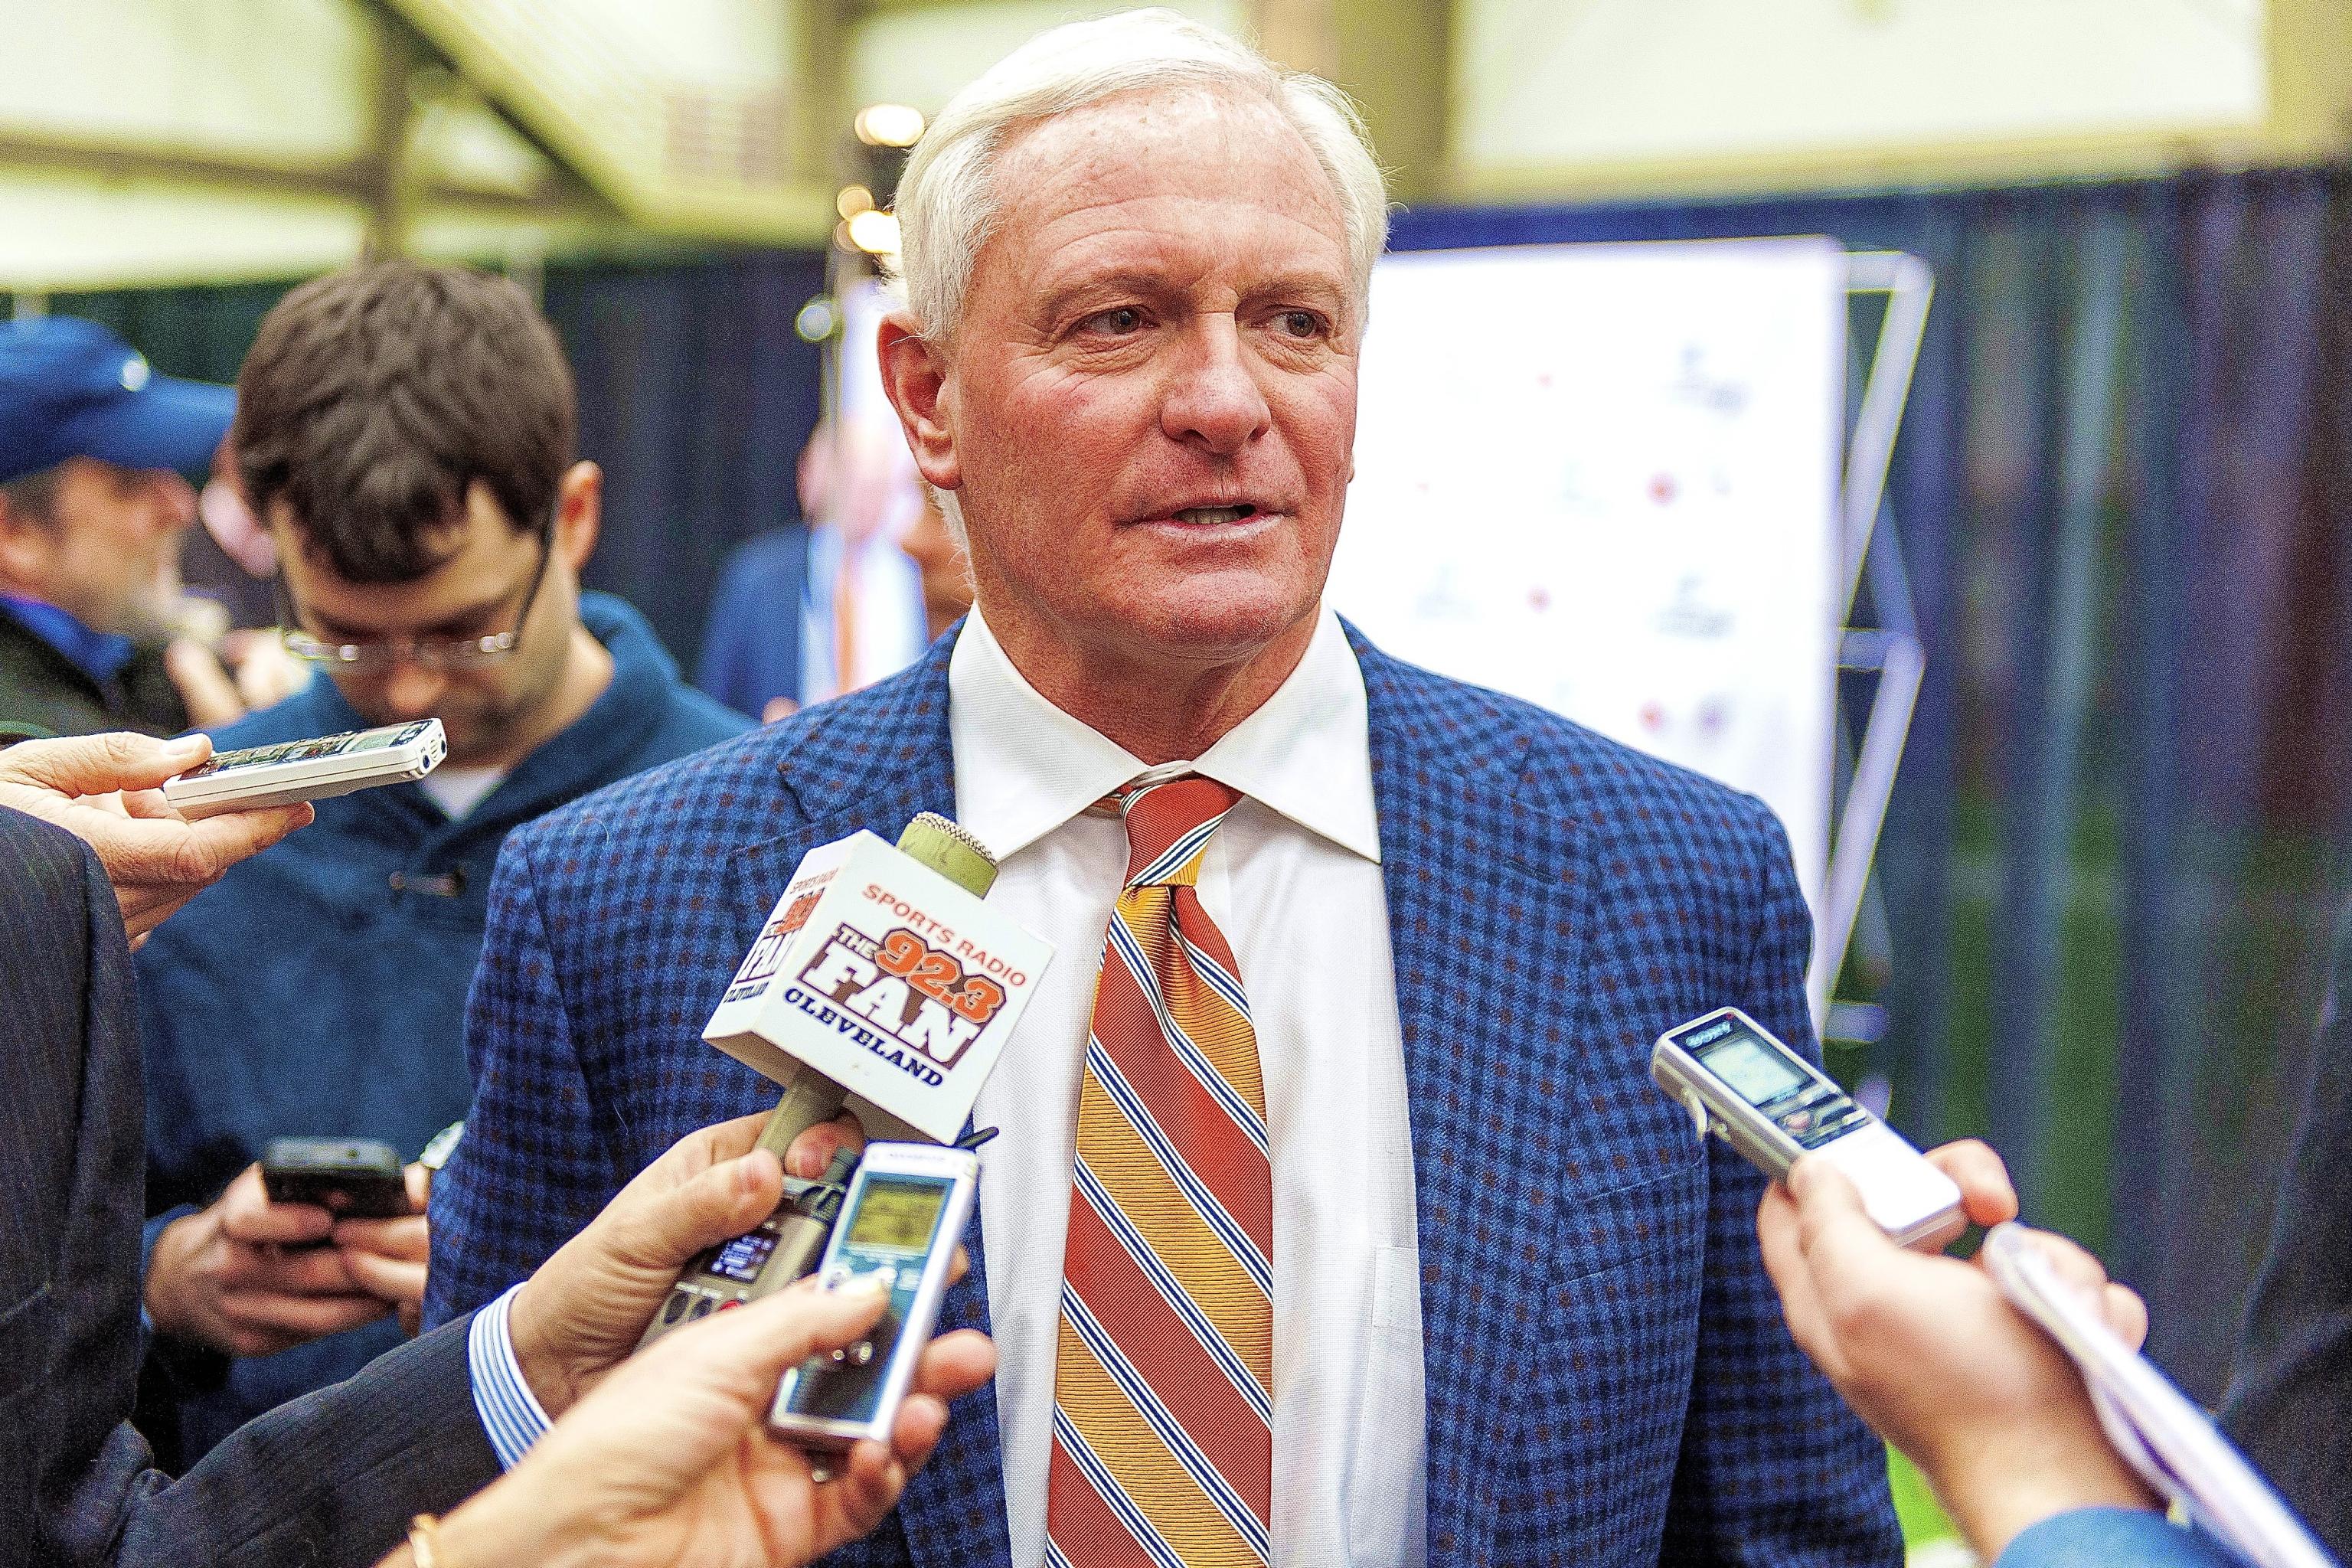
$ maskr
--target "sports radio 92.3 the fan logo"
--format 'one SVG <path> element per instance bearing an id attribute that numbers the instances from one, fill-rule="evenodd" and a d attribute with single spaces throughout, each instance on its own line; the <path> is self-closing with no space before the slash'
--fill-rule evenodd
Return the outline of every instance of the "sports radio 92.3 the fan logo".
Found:
<path id="1" fill-rule="evenodd" d="M 940 1069 L 951 1069 L 1007 1000 L 1004 987 L 983 973 L 968 973 L 957 957 L 902 925 L 887 931 L 878 940 L 844 922 L 803 966 L 785 994 L 810 1016 L 859 1039 L 867 1049 L 928 1082 L 938 1082 Z"/>

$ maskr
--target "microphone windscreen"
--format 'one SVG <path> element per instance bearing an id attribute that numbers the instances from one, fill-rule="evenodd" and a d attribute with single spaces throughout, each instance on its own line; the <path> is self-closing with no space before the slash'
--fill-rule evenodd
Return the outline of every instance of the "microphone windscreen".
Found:
<path id="1" fill-rule="evenodd" d="M 997 874 L 997 860 L 980 839 L 961 825 L 939 814 L 927 811 L 919 814 L 908 822 L 897 841 L 898 849 L 981 899 L 986 897 Z"/>

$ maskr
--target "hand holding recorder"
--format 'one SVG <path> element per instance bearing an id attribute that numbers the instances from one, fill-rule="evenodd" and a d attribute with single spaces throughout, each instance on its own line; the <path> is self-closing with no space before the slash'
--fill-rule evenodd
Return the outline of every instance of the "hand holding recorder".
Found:
<path id="1" fill-rule="evenodd" d="M 239 1174 L 211 1206 L 172 1222 L 160 1232 L 150 1257 L 142 1293 L 148 1313 L 159 1332 L 240 1358 L 268 1355 L 371 1322 L 394 1310 L 396 1302 L 373 1291 L 354 1274 L 343 1248 L 329 1244 L 337 1220 L 323 1205 L 271 1201 L 258 1163 Z"/>
<path id="2" fill-rule="evenodd" d="M 2108 1443 L 2074 1363 L 2039 1328 L 2016 1310 L 1979 1263 L 1902 1249 L 1873 1220 L 1853 1182 L 1825 1159 L 1807 1157 L 1767 1193 L 1757 1219 L 1763 1257 L 1797 1342 L 1869 1424 L 1917 1464 L 1979 1552 L 1990 1562 L 2024 1528 L 2062 1512 L 2089 1507 L 2149 1508 L 2154 1500 Z M 2001 1161 L 1985 1145 L 1969 1140 L 1937 1149 L 1926 1157 L 1959 1186 L 1969 1219 L 1986 1226 L 2013 1218 L 2019 1206 Z M 2043 1257 L 2076 1289 L 2098 1298 L 2117 1336 L 2136 1346 L 2146 1332 L 2146 1310 L 2128 1289 L 2108 1282 L 2096 1258 L 2061 1237 L 2033 1233 Z"/>
<path id="3" fill-rule="evenodd" d="M 449 1516 L 439 1527 L 435 1558 L 440 1568 L 480 1568 L 509 1563 L 703 1568 L 805 1563 L 878 1527 L 946 1426 L 946 1402 L 981 1385 L 993 1370 L 993 1348 L 971 1331 L 943 1337 L 927 1351 L 886 1441 L 859 1442 L 822 1479 L 803 1449 L 767 1430 L 768 1410 L 780 1377 L 798 1361 L 846 1346 L 871 1330 L 887 1300 L 879 1289 L 818 1291 L 806 1281 L 670 1337 L 617 1372 L 553 1426 L 509 1475 Z M 387 1561 L 396 1568 L 411 1561 L 404 1550 Z"/>
<path id="4" fill-rule="evenodd" d="M 553 1424 L 509 1473 L 440 1522 L 434 1545 L 437 1568 L 481 1568 L 508 1563 L 708 1567 L 805 1563 L 876 1528 L 945 1428 L 945 1402 L 978 1388 L 993 1371 L 994 1352 L 985 1337 L 965 1330 L 935 1340 L 920 1357 L 885 1442 L 858 1443 L 823 1477 L 802 1449 L 768 1430 L 769 1409 L 786 1370 L 811 1356 L 847 1347 L 872 1330 L 887 1301 L 881 1289 L 816 1290 L 808 1283 L 694 1322 L 618 1370 L 687 1261 L 774 1212 L 783 1187 L 778 1162 L 758 1141 L 764 1116 L 747 1116 L 687 1136 L 633 1180 L 591 1224 L 550 1258 L 515 1295 L 508 1325 L 523 1380 Z M 388 1568 L 415 1562 L 406 1547 L 384 1560 Z"/>
<path id="5" fill-rule="evenodd" d="M 127 732 L 63 739 L 23 741 L 0 752 L 0 805 L 53 823 L 82 838 L 95 850 L 121 906 L 127 932 L 133 943 L 237 862 L 268 847 L 312 819 L 312 808 L 301 804 L 248 810 L 192 823 L 167 802 L 161 788 L 168 780 L 205 763 L 212 753 L 211 741 L 200 733 L 168 742 Z"/>

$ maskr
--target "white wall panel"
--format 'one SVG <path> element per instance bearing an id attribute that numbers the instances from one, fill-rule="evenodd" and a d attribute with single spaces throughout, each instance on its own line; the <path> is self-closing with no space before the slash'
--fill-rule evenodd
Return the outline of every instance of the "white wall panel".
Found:
<path id="1" fill-rule="evenodd" d="M 2266 0 L 1460 0 L 1455 163 L 1469 172 L 1597 163 L 2004 144 L 2088 136 L 2172 136 L 2259 130 L 2267 110 Z"/>

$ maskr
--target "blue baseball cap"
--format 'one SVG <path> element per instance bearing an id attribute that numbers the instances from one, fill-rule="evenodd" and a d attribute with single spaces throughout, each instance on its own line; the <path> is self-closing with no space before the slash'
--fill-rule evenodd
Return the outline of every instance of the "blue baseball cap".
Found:
<path id="1" fill-rule="evenodd" d="M 203 473 L 231 426 L 235 410 L 235 388 L 154 374 L 144 359 L 113 332 L 94 321 L 68 317 L 44 317 L 0 324 L 0 483 L 81 456 L 131 468 Z"/>

